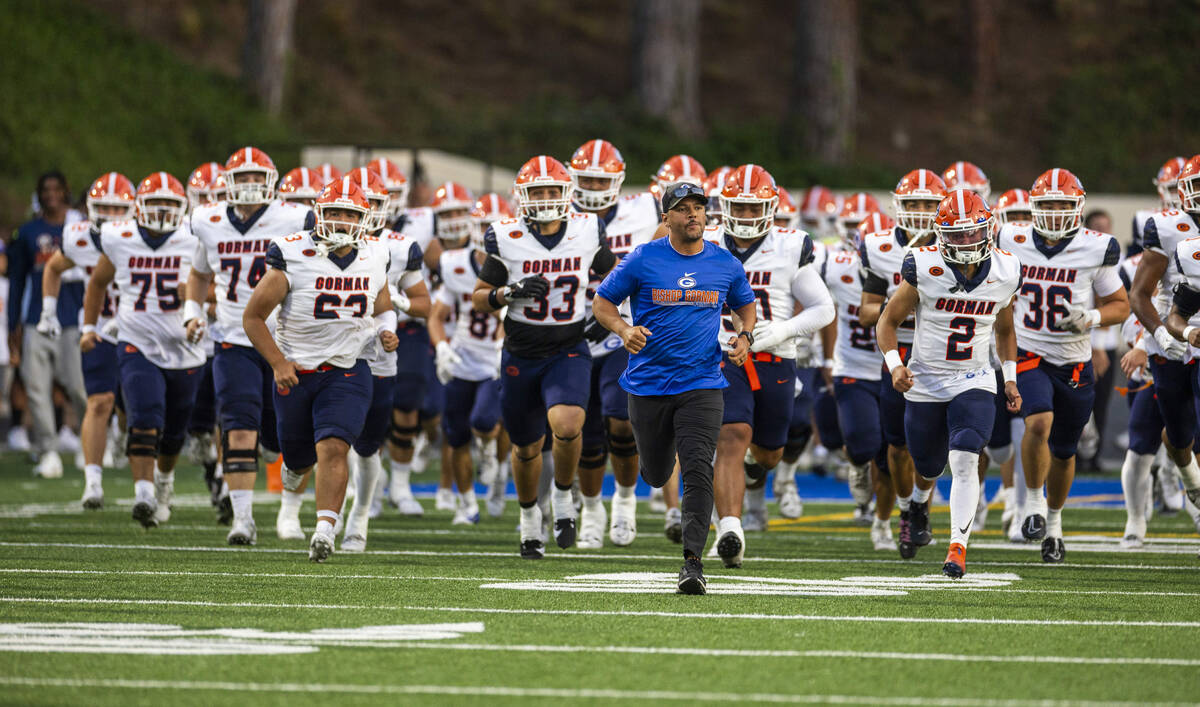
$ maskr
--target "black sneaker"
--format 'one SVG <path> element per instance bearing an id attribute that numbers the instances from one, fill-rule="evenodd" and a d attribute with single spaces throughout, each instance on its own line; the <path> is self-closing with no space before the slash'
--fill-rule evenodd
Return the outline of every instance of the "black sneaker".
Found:
<path id="1" fill-rule="evenodd" d="M 206 462 L 204 465 L 204 478 L 207 486 L 210 492 L 210 501 L 213 507 L 217 508 L 219 504 L 223 479 L 216 476 L 216 462 Z"/>
<path id="2" fill-rule="evenodd" d="M 133 519 L 139 522 L 146 529 L 158 527 L 158 522 L 154 519 L 155 508 L 151 503 L 144 501 L 138 501 L 133 505 L 132 512 Z"/>
<path id="3" fill-rule="evenodd" d="M 933 539 L 930 529 L 929 510 L 930 501 L 922 503 L 911 502 L 910 507 L 910 517 L 912 541 L 915 547 L 922 547 L 930 544 Z"/>
<path id="4" fill-rule="evenodd" d="M 1065 547 L 1062 538 L 1046 537 L 1041 544 L 1041 553 L 1043 561 L 1047 563 L 1059 563 L 1063 562 L 1065 555 Z"/>
<path id="5" fill-rule="evenodd" d="M 1042 540 L 1046 535 L 1046 522 L 1044 517 L 1039 514 L 1033 514 L 1026 517 L 1022 524 L 1021 531 L 1024 538 L 1028 541 Z"/>
<path id="6" fill-rule="evenodd" d="M 906 559 L 910 559 L 914 557 L 916 552 L 916 548 L 912 540 L 911 518 L 911 511 L 900 511 L 899 534 L 897 545 L 901 558 Z"/>
<path id="7" fill-rule="evenodd" d="M 677 587 L 677 593 L 691 595 L 704 595 L 706 591 L 706 580 L 703 574 L 701 561 L 696 556 L 689 556 L 680 571 Z"/>
<path id="8" fill-rule="evenodd" d="M 554 527 L 554 535 L 556 543 L 560 548 L 565 549 L 572 547 L 576 541 L 576 518 L 561 518 L 555 520 Z"/>
<path id="9" fill-rule="evenodd" d="M 520 554 L 523 559 L 542 559 L 545 554 L 544 543 L 538 539 L 528 539 L 522 541 L 520 547 Z"/>
<path id="10" fill-rule="evenodd" d="M 233 510 L 230 496 L 226 494 L 218 500 L 217 507 L 217 523 L 220 525 L 230 525 L 233 517 Z"/>

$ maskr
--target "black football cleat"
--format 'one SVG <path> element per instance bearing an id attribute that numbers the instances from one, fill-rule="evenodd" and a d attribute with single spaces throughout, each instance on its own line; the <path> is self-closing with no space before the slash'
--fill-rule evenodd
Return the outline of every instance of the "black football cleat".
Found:
<path id="1" fill-rule="evenodd" d="M 523 559 L 542 559 L 545 554 L 545 550 L 544 543 L 538 539 L 528 539 L 522 541 L 520 547 L 520 554 Z"/>
<path id="2" fill-rule="evenodd" d="M 897 545 L 901 559 L 912 559 L 915 555 L 916 551 L 916 547 L 912 540 L 911 515 L 911 511 L 901 511 L 899 525 L 899 535 Z"/>
<path id="3" fill-rule="evenodd" d="M 137 521 L 145 528 L 156 528 L 158 524 L 154 517 L 156 509 L 154 505 L 145 501 L 138 501 L 133 505 L 132 512 L 132 518 Z"/>
<path id="4" fill-rule="evenodd" d="M 1062 538 L 1046 537 L 1041 544 L 1041 553 L 1043 561 L 1047 563 L 1060 563 L 1064 561 L 1065 555 L 1065 547 Z"/>
<path id="5" fill-rule="evenodd" d="M 701 561 L 696 556 L 689 556 L 681 569 L 677 586 L 677 593 L 691 595 L 704 595 L 706 591 L 706 580 L 703 574 Z"/>
<path id="6" fill-rule="evenodd" d="M 910 507 L 910 518 L 912 542 L 917 547 L 923 547 L 930 544 L 933 539 L 930 529 L 929 509 L 930 501 L 922 503 L 911 502 Z"/>
<path id="7" fill-rule="evenodd" d="M 1042 540 L 1046 535 L 1046 522 L 1044 517 L 1039 514 L 1031 514 L 1025 518 L 1021 527 L 1021 531 L 1024 538 L 1028 541 Z"/>
<path id="8" fill-rule="evenodd" d="M 556 543 L 560 548 L 565 549 L 572 547 L 576 541 L 576 529 L 577 527 L 575 518 L 560 518 L 555 520 L 554 527 L 554 535 Z"/>

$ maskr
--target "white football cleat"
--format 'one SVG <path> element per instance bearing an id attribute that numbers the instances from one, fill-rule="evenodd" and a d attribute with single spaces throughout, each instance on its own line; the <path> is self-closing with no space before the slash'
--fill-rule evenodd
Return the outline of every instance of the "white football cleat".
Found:
<path id="1" fill-rule="evenodd" d="M 636 514 L 636 497 L 631 496 L 627 500 L 614 496 L 612 503 L 612 518 L 609 530 L 609 537 L 613 544 L 619 547 L 625 547 L 631 545 L 637 537 Z"/>
<path id="2" fill-rule="evenodd" d="M 257 538 L 256 526 L 252 517 L 244 519 L 239 519 L 235 517 L 231 529 L 227 535 L 227 542 L 231 545 L 255 545 Z"/>
<path id="3" fill-rule="evenodd" d="M 104 502 L 104 495 L 102 485 L 99 481 L 93 482 L 86 482 L 85 487 L 81 501 L 83 508 L 89 510 L 99 510 L 103 508 Z"/>
<path id="4" fill-rule="evenodd" d="M 439 487 L 435 495 L 435 509 L 452 511 L 456 510 L 455 496 L 451 488 Z"/>
<path id="5" fill-rule="evenodd" d="M 28 433 L 24 427 L 20 426 L 14 426 L 9 430 L 7 445 L 11 451 L 26 452 L 31 451 L 31 446 Z"/>
<path id="6" fill-rule="evenodd" d="M 156 505 L 153 497 L 147 498 L 135 498 L 135 502 L 132 508 L 132 517 L 140 523 L 145 529 L 154 528 L 158 525 L 155 519 Z"/>
<path id="7" fill-rule="evenodd" d="M 456 508 L 454 516 L 452 520 L 452 525 L 474 525 L 479 522 L 480 516 L 477 503 L 474 507 L 462 507 Z"/>
<path id="8" fill-rule="evenodd" d="M 341 551 L 347 553 L 360 553 L 365 551 L 366 543 L 366 537 L 358 533 L 344 536 L 341 545 Z"/>
<path id="9" fill-rule="evenodd" d="M 287 509 L 281 505 L 276 520 L 276 527 L 277 537 L 282 540 L 301 540 L 305 539 L 305 535 L 302 529 L 300 518 L 300 506 L 293 509 Z"/>
<path id="10" fill-rule="evenodd" d="M 658 513 L 665 513 L 667 510 L 667 506 L 663 496 L 663 488 L 652 488 L 651 491 L 649 501 L 649 507 L 651 511 Z"/>
<path id="11" fill-rule="evenodd" d="M 604 530 L 607 525 L 607 513 L 602 503 L 598 503 L 596 510 L 590 512 L 586 505 L 580 511 L 579 533 L 575 545 L 582 549 L 601 549 L 603 545 Z"/>
<path id="12" fill-rule="evenodd" d="M 768 526 L 768 514 L 765 496 L 766 486 L 755 489 L 746 489 L 744 497 L 744 508 L 742 526 L 744 530 L 757 532 L 766 531 Z"/>
<path id="13" fill-rule="evenodd" d="M 780 513 L 784 518 L 793 519 L 801 517 L 803 513 L 803 504 L 798 492 L 795 481 L 791 480 L 780 484 L 781 489 L 779 495 L 779 505 Z"/>
<path id="14" fill-rule="evenodd" d="M 509 463 L 501 463 L 492 483 L 488 488 L 486 496 L 486 507 L 490 517 L 499 517 L 503 514 L 506 503 L 506 492 Z"/>
<path id="15" fill-rule="evenodd" d="M 489 440 L 479 445 L 480 449 L 480 458 L 478 467 L 479 481 L 486 486 L 490 486 L 495 479 L 500 467 L 500 463 L 496 456 L 496 440 Z"/>
<path id="16" fill-rule="evenodd" d="M 850 492 L 853 500 L 856 505 L 860 507 L 870 502 L 872 494 L 870 472 L 868 465 L 850 465 L 847 470 L 848 476 L 847 480 Z"/>
<path id="17" fill-rule="evenodd" d="M 877 522 L 872 525 L 870 534 L 874 549 L 877 551 L 889 551 L 893 552 L 897 551 L 897 546 L 893 538 L 891 530 L 890 523 L 886 522 L 881 523 Z"/>
<path id="18" fill-rule="evenodd" d="M 1144 537 L 1134 534 L 1127 534 L 1119 541 L 1119 546 L 1123 549 L 1138 549 L 1144 547 Z"/>
<path id="19" fill-rule="evenodd" d="M 664 532 L 667 538 L 676 543 L 682 543 L 682 535 L 681 512 L 680 508 L 672 508 L 667 510 L 665 515 Z"/>
<path id="20" fill-rule="evenodd" d="M 57 452 L 52 451 L 48 451 L 41 454 L 38 462 L 33 471 L 34 475 L 46 479 L 55 479 L 62 478 L 63 474 L 63 464 Z"/>
<path id="21" fill-rule="evenodd" d="M 315 530 L 310 540 L 310 545 L 309 560 L 315 562 L 324 562 L 334 551 L 335 540 L 334 535 Z"/>
<path id="22" fill-rule="evenodd" d="M 411 472 L 414 474 L 420 474 L 424 472 L 428 464 L 429 459 L 427 451 L 430 447 L 426 436 L 423 432 L 418 434 L 414 440 L 413 453 L 413 457 L 411 461 Z"/>
<path id="23" fill-rule="evenodd" d="M 160 524 L 170 521 L 174 492 L 174 474 L 160 472 L 156 467 L 154 474 L 155 497 L 157 505 L 155 513 L 155 520 Z"/>
<path id="24" fill-rule="evenodd" d="M 741 568 L 744 559 L 745 543 L 743 528 L 739 525 L 721 534 L 714 545 L 717 553 L 726 568 Z"/>

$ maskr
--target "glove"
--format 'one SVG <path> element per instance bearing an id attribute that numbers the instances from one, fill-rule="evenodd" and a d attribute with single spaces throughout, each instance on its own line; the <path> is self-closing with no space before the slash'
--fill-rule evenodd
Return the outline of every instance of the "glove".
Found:
<path id="1" fill-rule="evenodd" d="M 590 316 L 585 323 L 584 338 L 591 343 L 599 343 L 605 340 L 609 336 L 611 332 L 596 320 L 594 316 Z"/>
<path id="2" fill-rule="evenodd" d="M 440 382 L 444 385 L 448 383 L 454 377 L 452 371 L 453 367 L 462 363 L 462 358 L 452 349 L 447 341 L 443 341 L 438 343 L 435 349 L 435 362 L 436 374 Z"/>
<path id="3" fill-rule="evenodd" d="M 777 323 L 770 321 L 757 322 L 753 331 L 754 337 L 754 342 L 751 347 L 751 351 L 756 352 L 766 351 L 780 345 L 790 337 L 789 333 Z"/>
<path id="4" fill-rule="evenodd" d="M 509 301 L 519 298 L 538 298 L 543 297 L 549 292 L 550 284 L 546 278 L 540 275 L 534 275 L 525 278 L 510 286 L 506 298 Z"/>
<path id="5" fill-rule="evenodd" d="M 57 339 L 60 335 L 62 331 L 61 325 L 58 319 L 56 311 L 43 309 L 39 320 L 36 326 L 36 331 L 52 339 Z"/>
<path id="6" fill-rule="evenodd" d="M 109 320 L 100 330 L 100 334 L 105 338 L 112 340 L 116 340 L 118 337 L 118 325 L 115 317 Z"/>
<path id="7" fill-rule="evenodd" d="M 1172 360 L 1181 361 L 1187 353 L 1187 344 L 1175 338 L 1169 333 L 1164 325 L 1160 325 L 1154 332 L 1154 337 L 1159 346 L 1162 350 L 1165 357 Z"/>
<path id="8" fill-rule="evenodd" d="M 1086 308 L 1079 306 L 1074 306 L 1069 309 L 1069 314 L 1060 321 L 1059 327 L 1064 330 L 1079 334 L 1085 333 L 1098 324 L 1100 318 L 1098 310 Z"/>

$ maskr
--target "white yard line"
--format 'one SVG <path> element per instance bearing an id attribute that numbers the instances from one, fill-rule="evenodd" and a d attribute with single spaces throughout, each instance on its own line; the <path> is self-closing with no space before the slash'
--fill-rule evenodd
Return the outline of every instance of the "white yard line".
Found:
<path id="1" fill-rule="evenodd" d="M 185 546 L 107 543 L 31 542 L 2 541 L 0 547 L 26 547 L 30 548 L 55 547 L 79 549 L 169 551 L 186 552 L 281 553 L 298 555 L 308 553 L 305 548 L 232 547 L 223 545 L 201 546 Z M 1032 560 L 1018 562 L 988 561 L 972 561 L 972 567 L 1021 567 L 1029 570 L 1041 567 L 1051 569 L 1066 568 L 1200 572 L 1200 564 L 1190 565 L 1107 564 L 1095 563 L 1067 563 L 1048 565 Z M 785 558 L 748 555 L 745 563 L 824 564 L 868 563 L 913 566 L 912 560 L 872 558 Z M 679 562 L 679 555 L 620 554 L 616 553 L 588 552 L 575 550 L 568 552 L 553 552 L 545 555 L 545 559 L 618 561 L 625 560 L 647 560 Z M 517 558 L 518 552 L 418 550 L 366 550 L 362 555 L 392 556 Z M 1035 546 L 1017 546 L 1033 555 Z"/>
<path id="2" fill-rule="evenodd" d="M 900 707 L 951 707 L 957 705 L 968 707 L 1132 707 L 1136 705 L 1152 705 L 1156 707 L 1172 707 L 1189 703 L 1062 700 L 1029 700 L 955 697 L 948 698 L 829 694 L 806 694 L 648 690 L 623 690 L 604 688 L 540 688 L 493 686 L 425 685 L 401 685 L 346 683 L 284 683 L 65 678 L 0 676 L 0 685 L 16 687 L 98 688 L 144 690 L 255 692 L 272 693 L 469 696 L 480 697 L 524 697 L 528 698 L 708 702 L 723 702 L 735 704 L 740 702 L 843 705 L 878 704 Z"/>
<path id="3" fill-rule="evenodd" d="M 467 607 L 407 606 L 264 602 L 230 602 L 152 598 L 127 599 L 121 598 L 80 598 L 0 596 L 0 603 L 78 605 L 125 605 L 144 606 L 150 609 L 163 606 L 269 609 L 414 611 L 435 612 L 526 615 L 601 616 L 684 618 L 832 622 L 1006 625 L 1144 628 L 1200 628 L 1200 622 L 1096 620 L 1062 620 L 943 617 L 848 616 L 828 615 L 644 611 L 568 610 Z"/>

